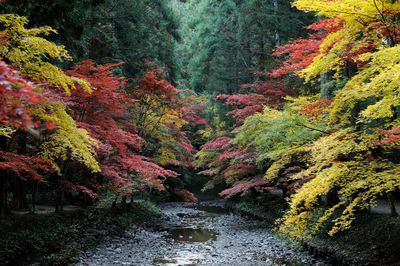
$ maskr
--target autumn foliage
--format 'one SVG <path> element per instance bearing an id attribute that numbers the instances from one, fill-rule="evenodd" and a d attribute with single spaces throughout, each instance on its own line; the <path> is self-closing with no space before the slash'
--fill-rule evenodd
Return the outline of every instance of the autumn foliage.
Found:
<path id="1" fill-rule="evenodd" d="M 76 192 L 95 198 L 101 197 L 99 191 L 109 191 L 114 194 L 126 196 L 141 191 L 147 193 L 153 189 L 164 190 L 163 182 L 168 178 L 177 178 L 179 174 L 167 168 L 172 164 L 190 167 L 194 150 L 181 127 L 190 122 L 200 125 L 207 123 L 196 114 L 196 108 L 183 101 L 177 89 L 164 79 L 163 71 L 156 64 L 148 63 L 150 70 L 141 77 L 128 85 L 126 79 L 114 73 L 124 63 L 117 63 L 100 65 L 91 60 L 87 60 L 77 63 L 69 70 L 64 72 L 53 64 L 42 61 L 44 56 L 61 60 L 70 58 L 63 46 L 58 46 L 36 35 L 42 34 L 46 35 L 55 31 L 48 26 L 29 31 L 25 27 L 27 19 L 13 15 L 2 15 L 0 21 L 7 26 L 1 35 L 3 42 L 0 53 L 10 64 L 0 61 L 0 145 L 0 171 L 7 174 L 7 178 L 2 181 L 2 189 L 7 189 L 8 182 L 19 182 L 17 186 L 22 186 L 30 180 L 46 184 L 56 192 L 56 210 L 62 209 L 65 194 Z M 189 191 L 183 189 L 175 192 L 185 201 L 197 201 Z M 153 145 L 158 146 L 154 153 L 144 153 L 143 149 Z M 8 204 L 2 196 L 1 207 L 2 216 Z M 19 38 L 21 45 L 15 46 L 14 38 Z M 26 195 L 20 194 L 22 202 Z M 174 151 L 173 146 L 180 147 Z"/>
<path id="2" fill-rule="evenodd" d="M 278 221 L 280 231 L 294 238 L 303 239 L 318 232 L 323 227 L 330 227 L 329 236 L 348 229 L 356 218 L 358 211 L 374 206 L 379 198 L 388 197 L 392 215 L 397 215 L 392 195 L 400 190 L 398 174 L 399 164 L 399 83 L 397 77 L 400 70 L 398 62 L 400 36 L 398 18 L 400 7 L 397 1 L 373 1 L 295 0 L 293 6 L 306 12 L 316 12 L 318 20 L 305 28 L 305 37 L 301 37 L 275 48 L 273 54 L 275 62 L 265 73 L 257 74 L 260 80 L 244 87 L 247 93 L 232 95 L 219 95 L 218 99 L 233 108 L 227 113 L 237 120 L 234 129 L 228 132 L 218 131 L 196 156 L 200 173 L 214 176 L 205 188 L 212 188 L 215 184 L 225 182 L 228 187 L 219 194 L 225 197 L 250 196 L 253 200 L 264 194 L 281 189 L 290 206 L 283 218 Z M 323 195 L 327 198 L 326 202 L 320 199 Z"/>
<path id="3" fill-rule="evenodd" d="M 279 66 L 269 73 L 272 77 L 276 78 L 295 73 L 300 70 L 302 70 L 307 67 L 313 62 L 314 58 L 321 53 L 320 47 L 323 41 L 327 36 L 340 30 L 343 24 L 338 18 L 335 17 L 330 19 L 322 19 L 304 28 L 308 30 L 313 31 L 313 33 L 309 34 L 308 38 L 299 38 L 285 45 L 275 48 L 273 55 L 285 59 L 279 62 Z"/>
<path id="4" fill-rule="evenodd" d="M 39 102 L 40 94 L 39 92 L 35 92 L 32 88 L 32 84 L 18 75 L 17 71 L 13 70 L 4 62 L 0 62 L 0 123 L 12 126 L 19 128 L 20 127 L 33 126 L 32 118 L 29 111 L 29 107 Z"/>
<path id="5" fill-rule="evenodd" d="M 400 4 L 396 1 L 316 0 L 293 0 L 292 6 L 316 16 L 314 22 L 297 35 L 302 37 L 285 42 L 280 28 L 273 29 L 275 49 L 268 45 L 268 51 L 256 51 L 267 47 L 264 37 L 256 44 L 239 40 L 231 47 L 246 47 L 249 59 L 237 52 L 234 58 L 248 64 L 246 71 L 232 68 L 232 76 L 220 77 L 221 83 L 209 72 L 225 58 L 215 43 L 212 55 L 193 53 L 197 61 L 205 65 L 200 74 L 181 71 L 181 75 L 194 76 L 192 82 L 178 83 L 167 63 L 158 65 L 144 59 L 139 50 L 141 69 L 109 57 L 73 63 L 69 70 L 62 69 L 60 62 L 73 60 L 65 48 L 46 39 L 49 34 L 57 33 L 52 27 L 28 28 L 28 19 L 14 14 L 0 15 L 0 174 L 0 211 L 3 216 L 10 202 L 8 195 L 11 191 L 15 207 L 26 208 L 26 186 L 35 195 L 39 185 L 54 198 L 56 209 L 61 210 L 66 198 L 74 197 L 94 202 L 105 195 L 115 199 L 151 193 L 166 193 L 171 198 L 194 203 L 197 199 L 183 184 L 192 177 L 191 169 L 196 168 L 199 178 L 206 178 L 204 190 L 223 186 L 218 195 L 227 198 L 246 197 L 261 204 L 267 193 L 281 194 L 287 200 L 289 208 L 277 224 L 281 232 L 297 239 L 307 238 L 327 227 L 329 236 L 350 229 L 360 210 L 366 210 L 385 197 L 390 200 L 392 216 L 397 215 L 393 197 L 400 189 L 400 60 Z M 224 79 L 236 81 L 235 88 L 222 87 L 219 92 L 199 96 L 207 84 L 234 84 Z M 186 88 L 183 84 L 195 84 L 196 92 Z M 136 74 L 124 77 L 121 73 Z M 95 46 L 95 40 L 87 43 Z"/>

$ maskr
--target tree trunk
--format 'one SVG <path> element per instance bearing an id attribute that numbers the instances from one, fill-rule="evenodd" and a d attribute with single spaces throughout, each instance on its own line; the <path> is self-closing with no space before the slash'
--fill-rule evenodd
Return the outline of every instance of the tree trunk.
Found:
<path id="1" fill-rule="evenodd" d="M 259 59 L 258 65 L 260 68 L 260 70 L 264 70 L 265 63 L 264 52 L 265 48 L 264 50 L 264 40 L 261 38 L 259 41 L 259 46 L 258 57 L 258 61 Z"/>
<path id="2" fill-rule="evenodd" d="M 121 204 L 122 206 L 126 206 L 127 204 L 127 196 L 123 196 L 121 200 Z"/>
<path id="3" fill-rule="evenodd" d="M 320 75 L 320 85 L 322 86 L 328 82 L 329 81 L 328 74 L 329 73 L 324 73 Z"/>
<path id="4" fill-rule="evenodd" d="M 393 218 L 394 217 L 398 215 L 396 209 L 395 204 L 395 200 L 391 192 L 388 192 L 387 195 L 390 205 L 390 214 Z"/>
<path id="5" fill-rule="evenodd" d="M 63 204 L 64 190 L 62 185 L 60 183 L 57 187 L 56 192 L 56 199 L 55 212 L 59 212 L 63 210 Z"/>
<path id="6" fill-rule="evenodd" d="M 25 180 L 21 180 L 21 179 L 17 177 L 13 183 L 14 183 L 13 199 L 12 203 L 12 207 L 18 210 L 24 210 L 29 208 L 27 201 L 26 194 L 26 189 L 27 185 Z"/>
<path id="7" fill-rule="evenodd" d="M 115 208 L 116 206 L 117 201 L 118 199 L 118 195 L 117 195 L 114 200 L 112 204 L 112 207 Z"/>
<path id="8" fill-rule="evenodd" d="M 39 182 L 35 181 L 34 182 L 32 197 L 32 206 L 31 213 L 33 213 L 34 215 L 36 208 L 36 198 L 38 187 L 38 183 Z"/>
<path id="9" fill-rule="evenodd" d="M 84 207 L 88 206 L 88 198 L 86 193 L 83 193 L 83 206 L 86 206 Z"/>
<path id="10" fill-rule="evenodd" d="M 336 189 L 333 190 L 327 193 L 326 200 L 327 198 L 327 206 L 331 207 L 339 203 L 340 202 L 337 191 Z"/>
<path id="11" fill-rule="evenodd" d="M 28 207 L 26 196 L 27 184 L 26 180 L 23 180 L 18 177 L 16 177 L 16 179 L 14 183 L 13 200 L 12 206 L 19 210 L 26 209 L 30 208 Z M 27 133 L 24 131 L 20 130 L 15 134 L 19 134 L 17 136 L 18 148 L 17 150 L 18 154 L 22 154 L 22 155 L 26 154 L 27 150 Z"/>
<path id="12" fill-rule="evenodd" d="M 280 25 L 280 20 L 278 14 L 278 0 L 273 0 L 274 11 L 276 27 L 278 26 L 276 25 Z M 275 28 L 275 37 L 274 35 L 275 41 L 275 46 L 280 46 L 281 44 L 279 30 L 278 28 Z"/>
<path id="13" fill-rule="evenodd" d="M 59 189 L 58 187 L 56 194 L 57 192 L 56 201 L 56 212 L 58 212 L 63 211 L 64 203 L 64 190 L 61 185 L 60 187 L 59 185 Z"/>
<path id="14" fill-rule="evenodd" d="M 64 199 L 65 193 L 63 187 L 61 187 L 61 191 L 60 206 L 60 210 L 63 211 L 64 205 Z"/>
<path id="15" fill-rule="evenodd" d="M 7 151 L 7 138 L 4 136 L 0 136 L 0 149 L 4 151 Z"/>
<path id="16" fill-rule="evenodd" d="M 8 207 L 7 204 L 7 191 L 8 179 L 8 175 L 4 175 L 0 180 L 0 216 L 3 217 L 6 215 Z"/>
<path id="17" fill-rule="evenodd" d="M 56 212 L 58 211 L 62 211 L 64 206 L 64 186 L 58 181 L 62 180 L 66 180 L 66 178 L 65 177 L 67 176 L 66 172 L 68 163 L 69 165 L 70 157 L 69 157 L 66 159 L 61 171 L 61 177 L 58 176 L 57 181 L 58 184 L 56 194 L 57 192 L 56 208 Z"/>
<path id="18" fill-rule="evenodd" d="M 257 197 L 259 196 L 259 192 L 253 187 L 251 188 L 250 189 L 252 201 L 253 203 L 257 203 Z"/>
<path id="19" fill-rule="evenodd" d="M 60 200 L 59 189 L 57 189 L 56 192 L 56 199 L 55 204 L 56 202 L 55 207 L 55 212 L 59 212 L 60 210 Z"/>

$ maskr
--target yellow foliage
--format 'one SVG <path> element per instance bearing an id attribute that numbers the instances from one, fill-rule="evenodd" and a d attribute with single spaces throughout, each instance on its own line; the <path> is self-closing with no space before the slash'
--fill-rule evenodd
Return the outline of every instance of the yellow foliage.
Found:
<path id="1" fill-rule="evenodd" d="M 329 235 L 351 228 L 357 210 L 361 210 L 375 204 L 377 198 L 400 188 L 400 165 L 392 163 L 384 159 L 367 159 L 364 155 L 369 152 L 370 143 L 376 140 L 376 133 L 348 127 L 361 123 L 365 126 L 372 126 L 377 120 L 382 128 L 400 124 L 396 116 L 399 109 L 400 96 L 400 49 L 399 45 L 391 47 L 380 34 L 372 37 L 374 24 L 369 29 L 368 22 L 379 22 L 391 23 L 389 17 L 400 13 L 400 1 L 377 0 L 296 0 L 293 5 L 302 10 L 317 12 L 317 15 L 328 17 L 337 17 L 344 21 L 342 29 L 327 36 L 320 48 L 321 54 L 315 58 L 311 65 L 298 73 L 305 77 L 307 81 L 329 71 L 335 71 L 338 79 L 349 47 L 353 47 L 352 52 L 356 52 L 359 47 L 358 43 L 364 35 L 363 29 L 370 32 L 371 40 L 378 49 L 374 52 L 361 55 L 358 60 L 367 64 L 361 65 L 358 73 L 349 80 L 342 90 L 338 91 L 329 109 L 329 126 L 339 130 L 312 143 L 310 164 L 308 169 L 293 176 L 293 179 L 311 179 L 292 195 L 289 201 L 290 208 L 284 217 L 278 221 L 280 231 L 294 238 L 306 238 L 318 231 L 324 223 L 335 216 Z M 331 193 L 337 193 L 341 201 L 335 205 L 324 208 L 321 204 L 321 198 Z M 286 157 L 282 157 L 271 170 L 271 176 L 290 160 Z M 302 105 L 309 100 L 305 98 L 291 99 L 294 110 L 300 110 Z"/>
<path id="2" fill-rule="evenodd" d="M 100 168 L 98 163 L 95 158 L 97 143 L 95 139 L 91 138 L 86 130 L 77 127 L 76 123 L 71 116 L 67 114 L 64 106 L 60 103 L 56 104 L 40 105 L 32 111 L 34 115 L 46 122 L 53 123 L 56 127 L 55 132 L 50 135 L 50 139 L 41 145 L 41 152 L 38 154 L 43 158 L 56 162 L 60 159 L 64 161 L 68 159 L 79 161 L 94 172 L 100 172 Z"/>
<path id="3" fill-rule="evenodd" d="M 0 136 L 4 136 L 5 137 L 10 138 L 12 134 L 16 132 L 16 129 L 12 127 L 8 126 L 0 126 Z"/>
<path id="4" fill-rule="evenodd" d="M 320 48 L 321 54 L 315 57 L 312 64 L 303 70 L 301 70 L 298 74 L 305 77 L 306 82 L 313 78 L 317 77 L 317 76 L 330 71 L 335 71 L 335 77 L 340 79 L 340 71 L 344 65 L 346 60 L 343 57 L 343 52 L 356 41 L 359 37 L 364 27 L 362 24 L 356 23 L 352 23 L 354 24 L 349 24 L 343 29 L 329 35 L 323 42 Z"/>
<path id="5" fill-rule="evenodd" d="M 39 36 L 42 35 L 47 36 L 52 33 L 56 33 L 55 30 L 47 26 L 29 29 L 25 28 L 28 22 L 25 17 L 21 17 L 15 14 L 0 14 L 0 23 L 5 29 L 1 35 L 3 45 L 0 46 L 0 59 L 8 61 L 15 68 L 21 73 L 37 83 L 43 83 L 51 87 L 61 87 L 68 93 L 75 88 L 77 84 L 87 91 L 91 92 L 91 86 L 87 81 L 66 75 L 60 68 L 46 61 L 50 59 L 63 60 L 72 60 L 64 46 L 57 45 Z M 67 113 L 63 104 L 57 103 L 42 103 L 38 104 L 30 110 L 32 115 L 48 123 L 52 123 L 57 127 L 50 136 L 48 140 L 41 145 L 41 152 L 38 154 L 43 158 L 55 161 L 71 159 L 81 162 L 94 172 L 99 172 L 100 168 L 95 158 L 95 149 L 97 146 L 96 140 L 90 137 L 86 130 L 78 128 L 72 117 Z M 0 135 L 7 135 L 13 132 L 11 131 L 0 130 Z M 37 133 L 34 129 L 29 131 Z"/>
<path id="6" fill-rule="evenodd" d="M 296 160 L 299 160 L 299 157 L 310 151 L 310 147 L 303 145 L 303 146 L 288 148 L 282 151 L 278 159 L 273 162 L 266 172 L 265 177 L 266 180 L 272 181 L 279 177 L 278 176 L 281 170 L 285 169 L 289 164 Z"/>
<path id="7" fill-rule="evenodd" d="M 305 77 L 307 81 L 329 71 L 336 70 L 336 77 L 340 78 L 340 72 L 345 62 L 346 58 L 343 53 L 350 47 L 353 47 L 353 51 L 359 48 L 356 44 L 358 39 L 363 35 L 362 30 L 366 29 L 369 22 L 381 21 L 385 21 L 384 12 L 388 11 L 392 14 L 396 14 L 400 12 L 400 3 L 397 1 L 393 2 L 388 0 L 322 0 L 297 0 L 292 4 L 299 9 L 308 12 L 317 12 L 317 14 L 328 18 L 337 17 L 344 21 L 344 25 L 342 29 L 334 33 L 329 34 L 324 40 L 320 48 L 321 54 L 314 58 L 313 63 L 305 69 L 299 72 L 298 74 Z M 374 42 L 383 44 L 383 38 L 376 38 Z"/>
<path id="8" fill-rule="evenodd" d="M 339 17 L 349 23 L 374 21 L 381 17 L 381 13 L 386 10 L 391 10 L 392 13 L 400 13 L 400 4 L 398 1 L 386 0 L 332 0 L 296 0 L 292 5 L 306 12 L 317 12 L 317 15 L 329 17 Z"/>
<path id="9" fill-rule="evenodd" d="M 303 109 L 303 108 L 313 102 L 314 102 L 320 98 L 320 95 L 318 94 L 311 96 L 297 96 L 299 97 L 286 96 L 285 98 L 288 102 L 287 106 L 290 107 L 290 110 L 295 111 L 293 112 L 300 113 Z"/>
<path id="10" fill-rule="evenodd" d="M 5 31 L 3 32 L 4 44 L 0 46 L 0 59 L 9 61 L 13 67 L 17 68 L 21 73 L 28 76 L 33 80 L 37 82 L 43 82 L 55 87 L 62 87 L 68 93 L 75 88 L 77 84 L 87 91 L 91 91 L 91 86 L 87 81 L 66 75 L 61 69 L 45 61 L 46 59 L 71 60 L 71 58 L 64 46 L 55 44 L 37 35 L 48 35 L 52 33 L 57 33 L 55 30 L 48 26 L 38 28 L 26 29 L 25 25 L 29 22 L 25 17 L 21 17 L 15 14 L 0 14 L 0 24 L 5 27 Z"/>
<path id="11" fill-rule="evenodd" d="M 306 115 L 304 111 L 308 108 L 307 107 L 318 102 L 321 98 L 321 94 L 316 94 L 312 96 L 286 97 L 286 100 L 288 100 L 288 102 L 287 106 L 290 111 L 294 113 Z M 307 116 L 307 124 L 314 127 L 319 128 L 325 128 L 327 124 L 329 116 L 329 112 L 332 106 L 328 106 L 321 114 L 311 116 Z"/>
<path id="12" fill-rule="evenodd" d="M 161 165 L 166 165 L 170 163 L 174 164 L 177 160 L 175 152 L 167 147 L 161 147 L 158 151 L 158 155 L 155 159 L 154 157 L 154 161 Z"/>
<path id="13" fill-rule="evenodd" d="M 290 200 L 290 209 L 284 218 L 280 220 L 280 230 L 290 235 L 295 238 L 305 238 L 316 232 L 324 222 L 330 218 L 333 213 L 346 204 L 345 208 L 340 210 L 341 213 L 339 217 L 333 220 L 333 226 L 329 233 L 331 235 L 350 228 L 351 224 L 355 218 L 355 212 L 359 210 L 375 204 L 377 197 L 400 188 L 400 177 L 398 173 L 400 166 L 387 163 L 381 163 L 362 161 L 353 161 L 349 162 L 335 162 L 329 167 L 317 173 L 314 179 L 307 183 L 292 196 Z M 333 207 L 328 208 L 318 220 L 314 219 L 316 211 L 322 211 L 319 202 L 320 197 L 335 189 L 337 190 L 341 201 Z"/>
<path id="14" fill-rule="evenodd" d="M 345 87 L 338 93 L 332 105 L 332 109 L 330 119 L 330 125 L 335 125 L 342 126 L 349 122 L 350 116 L 350 112 L 354 107 L 358 103 L 372 98 L 375 102 L 369 105 L 365 110 L 361 111 L 360 116 L 361 121 L 364 122 L 380 118 L 390 118 L 394 116 L 393 108 L 399 106 L 400 100 L 400 48 L 399 46 L 388 48 L 384 48 L 373 54 L 364 55 L 365 59 L 368 56 L 371 62 L 347 83 Z"/>
<path id="15" fill-rule="evenodd" d="M 375 204 L 377 197 L 400 188 L 400 177 L 398 173 L 400 166 L 384 161 L 369 161 L 362 156 L 368 151 L 369 136 L 360 136 L 351 129 L 344 129 L 322 138 L 313 143 L 311 154 L 311 166 L 306 170 L 294 176 L 294 180 L 309 177 L 315 177 L 299 189 L 290 199 L 290 209 L 279 222 L 281 231 L 295 238 L 306 238 L 313 234 L 320 228 L 322 224 L 330 218 L 334 212 L 342 212 L 333 222 L 333 226 L 328 234 L 332 235 L 343 230 L 349 229 L 354 218 L 356 210 L 364 209 L 371 205 Z M 336 190 L 341 200 L 338 204 L 325 210 L 320 206 L 320 198 Z M 323 212 L 319 218 L 315 220 L 316 214 Z"/>
<path id="16" fill-rule="evenodd" d="M 179 132 L 183 126 L 188 123 L 182 119 L 182 113 L 174 109 L 169 108 L 155 98 L 147 97 L 143 97 L 141 105 L 137 104 L 138 116 L 134 118 L 136 120 L 135 124 L 139 126 L 145 135 L 149 136 L 157 140 L 159 147 L 157 153 L 153 159 L 157 163 L 161 165 L 173 164 L 174 165 L 179 165 L 182 151 L 178 143 L 181 136 Z"/>

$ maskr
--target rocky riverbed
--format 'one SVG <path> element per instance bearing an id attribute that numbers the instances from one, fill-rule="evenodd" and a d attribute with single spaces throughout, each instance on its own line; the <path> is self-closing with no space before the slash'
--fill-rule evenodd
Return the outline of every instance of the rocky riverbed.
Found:
<path id="1" fill-rule="evenodd" d="M 296 250 L 288 246 L 269 232 L 268 225 L 256 220 L 245 218 L 229 212 L 222 207 L 222 202 L 215 201 L 213 202 L 204 202 L 200 204 L 180 203 L 170 203 L 161 205 L 163 216 L 159 219 L 147 222 L 142 228 L 133 228 L 120 237 L 108 239 L 95 249 L 84 254 L 76 265 L 328 265 L 311 257 L 305 252 Z"/>

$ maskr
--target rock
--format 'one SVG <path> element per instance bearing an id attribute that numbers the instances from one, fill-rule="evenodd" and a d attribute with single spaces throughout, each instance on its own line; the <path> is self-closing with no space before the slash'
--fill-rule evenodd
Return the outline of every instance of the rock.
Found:
<path id="1" fill-rule="evenodd" d="M 161 205 L 164 215 L 161 219 L 147 223 L 147 228 L 134 227 L 123 236 L 108 239 L 101 245 L 92 251 L 87 252 L 80 257 L 80 261 L 77 265 L 108 265 L 112 264 L 121 265 L 158 265 L 167 264 L 184 265 L 193 263 L 197 265 L 249 265 L 249 261 L 253 265 L 277 265 L 276 258 L 280 259 L 279 264 L 290 264 L 284 261 L 293 261 L 298 264 L 325 265 L 321 261 L 314 259 L 300 251 L 294 252 L 282 242 L 269 233 L 259 221 L 243 218 L 237 215 L 209 213 L 191 208 L 187 205 L 180 203 L 169 203 Z M 204 242 L 191 242 L 197 239 L 198 235 L 193 234 L 188 236 L 189 241 L 176 241 L 170 237 L 172 229 L 189 228 L 215 230 L 216 235 Z M 185 237 L 183 233 L 177 236 L 178 239 L 183 240 Z M 177 216 L 178 212 L 181 217 Z"/>

